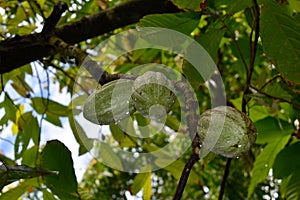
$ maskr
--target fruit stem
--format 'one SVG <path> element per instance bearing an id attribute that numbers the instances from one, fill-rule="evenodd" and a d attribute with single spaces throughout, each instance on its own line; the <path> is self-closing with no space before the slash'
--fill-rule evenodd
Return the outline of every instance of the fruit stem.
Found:
<path id="1" fill-rule="evenodd" d="M 194 152 L 191 155 L 184 168 L 181 175 L 180 180 L 177 187 L 176 192 L 173 198 L 173 200 L 180 200 L 182 196 L 184 189 L 188 179 L 189 175 L 194 164 L 200 159 L 198 154 Z"/>
<path id="2" fill-rule="evenodd" d="M 230 163 L 231 165 L 232 158 L 228 158 L 226 163 L 223 176 L 222 180 L 221 187 L 219 194 L 218 200 L 222 200 L 223 198 L 224 193 L 225 189 L 226 181 L 228 177 L 229 173 Z"/>

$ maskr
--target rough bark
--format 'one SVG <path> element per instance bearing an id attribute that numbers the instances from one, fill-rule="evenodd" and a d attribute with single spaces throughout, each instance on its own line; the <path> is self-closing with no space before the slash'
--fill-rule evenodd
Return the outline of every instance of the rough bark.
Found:
<path id="1" fill-rule="evenodd" d="M 19 36 L 0 42 L 0 74 L 5 73 L 31 62 L 53 54 L 55 50 L 48 43 L 49 37 L 55 35 L 71 45 L 87 39 L 107 33 L 114 30 L 114 29 L 138 22 L 142 17 L 149 14 L 178 12 L 180 10 L 167 0 L 134 0 L 119 5 L 115 7 L 102 11 L 96 14 L 84 17 L 75 22 L 58 27 L 49 32 L 34 33 L 26 36 Z"/>

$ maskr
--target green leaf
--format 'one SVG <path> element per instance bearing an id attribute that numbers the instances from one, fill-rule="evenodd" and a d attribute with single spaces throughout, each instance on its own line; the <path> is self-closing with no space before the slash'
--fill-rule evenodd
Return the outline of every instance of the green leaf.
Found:
<path id="1" fill-rule="evenodd" d="M 256 158 L 252 172 L 252 176 L 250 184 L 248 190 L 248 196 L 249 198 L 252 194 L 256 186 L 266 178 L 272 166 L 277 154 L 283 149 L 289 139 L 289 136 L 285 136 L 285 137 L 277 139 L 273 139 L 272 143 L 268 144 L 264 149 Z"/>
<path id="2" fill-rule="evenodd" d="M 184 34 L 189 35 L 190 35 L 192 31 L 196 28 L 198 24 L 200 19 L 200 15 L 198 13 L 188 12 L 181 12 L 183 13 L 169 14 L 158 14 L 148 15 L 142 18 L 140 21 L 139 25 L 143 27 L 157 27 L 166 28 L 178 31 Z"/>
<path id="3" fill-rule="evenodd" d="M 219 47 L 219 45 L 223 36 L 225 32 L 225 29 L 222 28 L 219 23 L 213 23 L 213 24 L 209 26 L 207 31 L 202 35 L 201 34 L 198 41 L 210 55 L 212 59 L 216 62 L 218 61 L 217 55 Z"/>
<path id="4" fill-rule="evenodd" d="M 264 5 L 261 16 L 260 27 L 261 27 L 260 34 L 263 46 L 265 52 L 272 60 L 275 64 L 276 68 L 285 76 L 285 78 L 299 84 L 300 82 L 300 41 L 300 27 L 297 22 L 288 14 L 289 11 L 283 6 L 278 4 L 274 1 L 268 0 Z"/>
<path id="5" fill-rule="evenodd" d="M 184 74 L 189 82 L 193 87 L 194 88 L 199 88 L 199 85 L 204 82 L 204 80 L 200 73 L 197 70 L 192 64 L 188 62 L 184 62 L 183 67 L 182 65 L 182 70 Z"/>
<path id="6" fill-rule="evenodd" d="M 36 1 L 31 1 L 30 4 L 30 6 L 34 12 L 40 14 L 38 15 L 42 16 L 42 13 L 40 13 L 44 11 L 42 9 L 44 6 L 45 0 L 34 0 Z"/>
<path id="7" fill-rule="evenodd" d="M 121 73 L 125 74 L 126 73 L 138 65 L 135 63 L 124 63 L 124 64 L 117 65 L 115 69 L 115 71 Z M 133 56 L 132 58 L 133 62 L 134 62 L 134 56 L 136 56 L 136 52 L 140 50 L 137 50 L 133 52 Z M 142 51 L 146 53 L 145 49 L 142 49 Z M 148 57 L 148 59 L 152 59 L 150 58 Z"/>
<path id="8" fill-rule="evenodd" d="M 23 152 L 22 159 L 22 164 L 25 165 L 33 167 L 35 164 L 36 159 L 38 150 L 38 146 L 35 145 L 28 149 Z"/>
<path id="9" fill-rule="evenodd" d="M 20 196 L 26 192 L 32 187 L 38 187 L 39 185 L 37 181 L 37 179 L 28 179 L 23 181 L 14 188 L 11 189 L 6 192 L 1 194 L 0 198 L 2 199 L 0 200 L 6 200 L 19 199 Z"/>
<path id="10" fill-rule="evenodd" d="M 119 156 L 114 152 L 112 147 L 108 144 L 101 142 L 99 147 L 100 149 L 99 157 L 101 158 L 104 164 L 111 167 L 111 168 L 119 170 L 119 171 L 124 170 L 123 167 L 122 162 Z"/>
<path id="11" fill-rule="evenodd" d="M 132 62 L 136 63 L 140 62 L 144 62 L 147 63 L 159 58 L 161 54 L 162 51 L 158 49 L 154 49 L 150 48 L 152 49 L 139 49 L 134 51 L 133 54 L 132 58 Z M 137 74 L 142 74 L 150 70 L 154 67 L 150 65 L 148 65 L 139 70 Z M 128 67 L 130 66 L 125 67 L 127 66 L 123 67 L 126 69 L 121 69 L 125 72 L 123 72 L 120 70 L 121 73 L 125 73 L 129 70 L 134 68 L 138 64 L 131 64 L 131 68 Z M 118 66 L 117 65 L 116 70 L 120 67 Z"/>
<path id="12" fill-rule="evenodd" d="M 271 117 L 267 117 L 263 119 L 256 122 L 255 123 L 256 128 L 258 133 L 256 141 L 256 144 L 261 144 L 272 143 L 273 140 L 277 138 L 285 137 L 291 135 L 294 129 L 292 125 L 284 121 L 275 119 L 276 118 Z"/>
<path id="13" fill-rule="evenodd" d="M 18 134 L 23 134 L 24 136 L 22 137 L 28 137 L 32 139 L 35 145 L 38 145 L 39 143 L 40 127 L 37 118 L 32 115 L 32 112 L 26 112 L 19 118 L 18 123 L 19 129 L 22 131 Z"/>
<path id="14" fill-rule="evenodd" d="M 300 10 L 300 1 L 298 0 L 288 0 L 291 8 L 292 10 L 296 10 L 298 13 Z"/>
<path id="15" fill-rule="evenodd" d="M 290 175 L 299 169 L 300 165 L 300 161 L 298 153 L 300 152 L 300 142 L 297 142 L 287 147 L 280 152 L 276 158 L 274 162 L 273 173 L 274 171 L 274 177 L 278 178 L 279 179 L 286 177 Z"/>
<path id="16" fill-rule="evenodd" d="M 292 175 L 288 177 L 283 179 L 280 187 L 281 197 L 286 200 L 291 200 L 300 199 L 300 171 L 298 170 L 297 170 L 293 172 L 295 173 L 290 174 Z"/>
<path id="17" fill-rule="evenodd" d="M 13 80 L 12 84 L 11 84 L 14 89 L 22 96 L 26 98 L 28 93 L 34 91 L 31 88 L 21 76 L 16 76 L 18 77 L 13 77 L 13 79 L 11 80 Z"/>
<path id="18" fill-rule="evenodd" d="M 88 138 L 84 130 L 78 122 L 74 119 L 73 115 L 69 115 L 69 120 L 70 126 L 72 130 L 74 136 L 79 145 L 79 155 L 81 155 L 89 151 L 93 146 L 93 140 Z"/>
<path id="19" fill-rule="evenodd" d="M 60 116 L 67 116 L 71 113 L 71 109 L 70 109 L 66 106 L 52 100 L 39 97 L 33 97 L 35 98 L 31 98 L 32 102 L 32 106 L 36 111 L 37 113 L 42 114 L 46 113 L 46 114 L 50 113 L 49 114 Z"/>
<path id="20" fill-rule="evenodd" d="M 257 143 L 263 144 L 269 142 L 263 150 L 256 158 L 252 172 L 252 176 L 248 190 L 248 197 L 251 196 L 256 186 L 266 178 L 272 166 L 277 155 L 284 147 L 288 141 L 292 132 L 293 132 L 293 127 L 289 124 L 283 122 L 279 125 L 277 120 L 272 118 L 265 118 L 255 123 L 258 133 Z"/>
<path id="21" fill-rule="evenodd" d="M 288 120 L 295 121 L 297 118 L 294 111 L 293 107 L 294 106 L 288 103 L 287 103 L 284 102 L 279 104 L 281 109 L 284 111 L 279 113 L 278 112 L 280 119 L 286 120 L 284 121 L 290 121 Z"/>
<path id="22" fill-rule="evenodd" d="M 151 129 L 149 126 L 151 120 L 148 118 L 146 118 L 139 113 L 138 113 L 134 115 L 136 120 L 137 121 L 140 132 L 140 135 L 145 138 L 149 138 L 151 135 L 152 130 Z"/>
<path id="23" fill-rule="evenodd" d="M 49 122 L 56 126 L 61 127 L 62 127 L 62 124 L 60 120 L 59 116 L 48 113 L 49 114 L 47 114 L 45 119 Z"/>
<path id="24" fill-rule="evenodd" d="M 7 164 L 12 165 L 16 165 L 16 162 L 10 158 L 7 157 L 0 152 L 0 161 Z"/>
<path id="25" fill-rule="evenodd" d="M 8 23 L 9 27 L 7 28 L 12 27 L 14 27 L 18 25 L 20 23 L 27 18 L 27 16 L 25 12 L 24 7 L 20 6 L 18 6 L 15 17 L 14 18 L 10 18 Z"/>
<path id="26" fill-rule="evenodd" d="M 250 117 L 253 122 L 255 122 L 263 119 L 269 116 L 271 114 L 268 111 L 267 107 L 265 106 L 253 105 L 255 106 L 251 107 L 250 112 Z"/>
<path id="27" fill-rule="evenodd" d="M 167 126 L 171 128 L 172 130 L 177 131 L 179 130 L 180 125 L 180 121 L 178 119 L 171 115 L 167 115 L 166 124 L 165 122 L 166 126 Z"/>
<path id="28" fill-rule="evenodd" d="M 69 150 L 64 144 L 57 140 L 51 140 L 53 141 L 48 141 L 42 152 L 41 157 L 41 164 L 42 168 L 45 168 L 52 171 L 58 171 L 58 175 L 49 175 L 43 177 L 44 182 L 51 191 L 62 199 L 79 199 L 79 195 L 77 191 L 77 182 L 75 172 L 73 166 L 73 161 L 71 156 L 71 152 Z"/>
<path id="29" fill-rule="evenodd" d="M 245 74 L 245 68 L 240 54 L 242 54 L 247 66 L 250 61 L 250 53 L 249 51 L 250 47 L 249 42 L 249 38 L 244 36 L 245 37 L 240 38 L 236 41 L 238 46 L 239 46 L 239 48 L 238 50 L 235 44 L 236 43 L 231 42 L 230 45 L 231 50 L 232 48 L 232 53 L 237 59 L 237 60 L 233 65 L 237 71 L 241 74 Z M 234 25 L 237 25 L 232 22 L 232 19 L 230 19 L 226 21 L 229 25 L 232 24 L 231 29 L 235 29 Z M 260 52 L 256 53 L 259 54 L 259 53 Z"/>
<path id="30" fill-rule="evenodd" d="M 200 11 L 200 3 L 204 0 L 187 0 L 189 1 L 183 0 L 171 0 L 173 3 L 174 4 L 180 8 L 183 9 L 187 10 Z"/>
<path id="31" fill-rule="evenodd" d="M 47 189 L 42 189 L 43 197 L 44 200 L 58 200 L 53 196 L 55 195 L 47 191 Z"/>
<path id="32" fill-rule="evenodd" d="M 274 82 L 267 85 L 264 90 L 267 94 L 290 101 L 293 99 L 293 95 L 292 92 L 284 82 Z"/>
<path id="33" fill-rule="evenodd" d="M 224 10 L 230 14 L 236 13 L 237 12 L 241 10 L 243 10 L 248 7 L 251 7 L 252 5 L 252 1 L 250 0 L 217 0 L 219 1 L 214 1 L 215 6 L 219 9 Z"/>
<path id="34" fill-rule="evenodd" d="M 7 82 L 8 81 L 16 77 L 21 77 L 24 81 L 25 73 L 29 74 L 33 74 L 32 73 L 31 65 L 30 64 L 26 64 L 28 65 L 25 65 L 21 67 L 6 73 L 2 74 L 2 79 L 0 83 L 1 89 Z"/>
<path id="35" fill-rule="evenodd" d="M 136 145 L 136 138 L 128 135 L 121 130 L 118 125 L 110 125 L 110 130 L 114 139 L 118 141 L 120 147 L 135 147 Z"/>
<path id="36" fill-rule="evenodd" d="M 28 135 L 23 132 L 19 132 L 16 137 L 14 147 L 15 158 L 18 159 L 22 156 L 23 153 L 27 148 L 29 144 L 30 139 L 30 135 Z"/>
<path id="37" fill-rule="evenodd" d="M 18 111 L 18 107 L 16 105 L 15 106 L 13 101 L 10 97 L 6 92 L 5 95 L 3 104 L 5 111 L 5 116 L 7 120 L 10 120 L 14 122 L 16 121 L 16 114 Z"/>
<path id="38" fill-rule="evenodd" d="M 37 27 L 36 25 L 32 24 L 31 25 L 23 26 L 9 26 L 9 29 L 10 33 L 15 34 L 17 34 L 21 36 L 27 35 L 34 31 Z"/>
<path id="39" fill-rule="evenodd" d="M 99 11 L 98 5 L 97 3 L 99 2 L 95 1 L 88 1 L 90 2 L 86 2 L 78 12 L 77 17 L 80 18 L 88 14 L 93 14 L 98 11 Z"/>
<path id="40" fill-rule="evenodd" d="M 135 195 L 140 191 L 147 182 L 149 178 L 151 181 L 151 172 L 146 172 L 148 173 L 141 173 L 136 175 L 133 181 L 133 183 L 131 189 L 132 194 Z"/>

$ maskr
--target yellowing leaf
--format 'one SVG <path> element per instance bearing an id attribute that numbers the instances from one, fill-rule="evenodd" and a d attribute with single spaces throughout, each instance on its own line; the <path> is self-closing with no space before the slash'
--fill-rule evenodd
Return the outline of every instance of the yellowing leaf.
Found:
<path id="1" fill-rule="evenodd" d="M 145 200 L 149 200 L 151 199 L 151 195 L 152 185 L 151 172 L 149 177 L 148 175 L 147 178 L 143 187 L 143 199 Z"/>
<path id="2" fill-rule="evenodd" d="M 11 21 L 11 22 L 13 25 L 17 25 L 25 19 L 27 18 L 25 17 L 27 17 L 23 7 L 21 6 L 20 5 L 17 9 L 16 15 L 15 16 Z"/>
<path id="3" fill-rule="evenodd" d="M 16 117 L 16 123 L 13 123 L 12 128 L 12 132 L 13 134 L 17 134 L 19 131 L 19 127 L 18 122 L 20 118 L 20 117 L 24 112 L 24 105 L 20 105 L 19 108 L 18 110 L 17 108 Z"/>

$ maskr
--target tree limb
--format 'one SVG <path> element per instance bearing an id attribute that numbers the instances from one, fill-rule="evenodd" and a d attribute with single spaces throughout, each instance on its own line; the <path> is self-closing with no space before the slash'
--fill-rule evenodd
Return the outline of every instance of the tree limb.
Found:
<path id="1" fill-rule="evenodd" d="M 222 200 L 224 195 L 226 182 L 229 174 L 230 165 L 232 160 L 232 158 L 228 158 L 226 164 L 222 180 L 221 184 L 221 188 L 219 193 L 218 200 Z"/>
<path id="2" fill-rule="evenodd" d="M 0 42 L 0 74 L 5 73 L 36 60 L 41 59 L 55 53 L 55 49 L 48 43 L 48 38 L 54 35 L 58 37 L 67 43 L 74 44 L 99 35 L 113 31 L 113 30 L 139 21 L 144 16 L 150 14 L 174 12 L 178 12 L 180 10 L 167 0 L 133 0 L 109 9 L 105 10 L 93 15 L 83 17 L 77 21 L 58 27 L 47 33 L 35 33 L 23 36 L 17 36 Z"/>
<path id="3" fill-rule="evenodd" d="M 173 200 L 180 200 L 182 196 L 184 189 L 188 180 L 188 178 L 193 166 L 199 159 L 199 155 L 195 153 L 192 153 L 183 170 L 181 175 L 180 180 L 177 187 L 176 192 L 173 198 Z"/>
<path id="4" fill-rule="evenodd" d="M 186 83 L 182 81 L 179 81 L 175 83 L 175 89 L 183 93 L 185 98 L 185 104 L 187 105 L 180 105 L 186 107 L 188 114 L 186 117 L 187 119 L 188 133 L 189 131 L 190 138 L 192 141 L 192 145 L 193 151 L 189 159 L 186 163 L 181 175 L 173 200 L 180 200 L 181 198 L 189 176 L 193 166 L 200 158 L 199 156 L 200 152 L 200 139 L 198 133 L 197 135 L 198 119 L 198 103 L 194 95 Z"/>
<path id="5" fill-rule="evenodd" d="M 45 24 L 42 30 L 42 33 L 44 33 L 52 31 L 55 27 L 61 17 L 61 16 L 68 8 L 67 4 L 63 2 L 60 2 L 55 5 L 51 14 L 45 21 Z"/>

